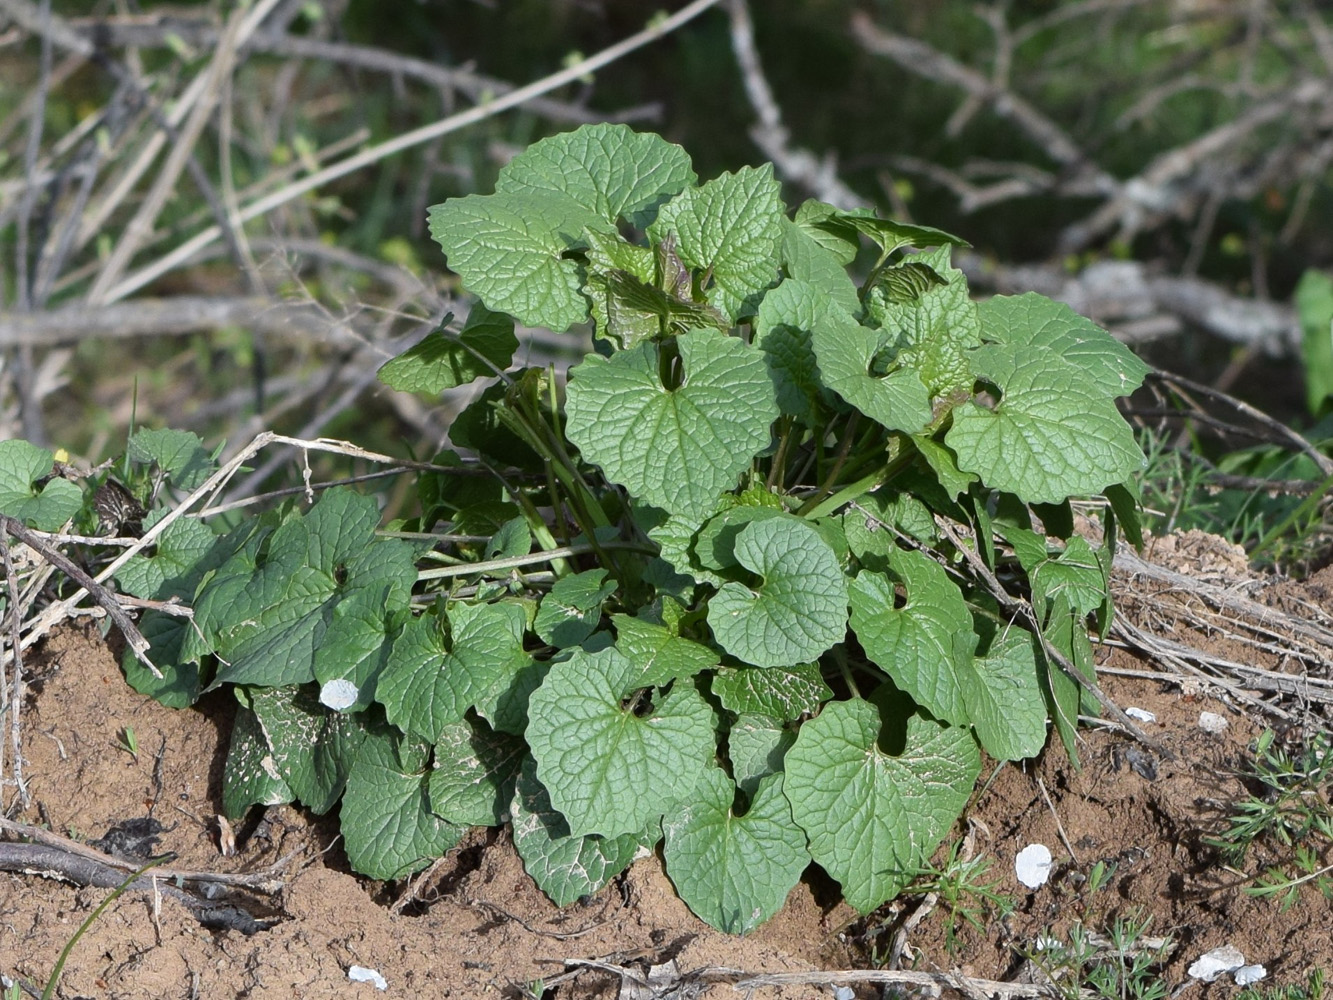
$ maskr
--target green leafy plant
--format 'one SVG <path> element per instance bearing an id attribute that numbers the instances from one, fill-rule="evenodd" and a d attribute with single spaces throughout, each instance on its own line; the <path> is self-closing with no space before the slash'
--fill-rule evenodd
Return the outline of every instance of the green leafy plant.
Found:
<path id="1" fill-rule="evenodd" d="M 1108 886 L 1114 878 L 1118 870 L 1118 864 L 1114 862 L 1107 862 L 1103 860 L 1097 860 L 1089 870 L 1082 892 L 1085 899 L 1090 898 Z"/>
<path id="2" fill-rule="evenodd" d="M 1118 532 L 1140 539 L 1131 480 L 1144 460 L 1114 401 L 1138 386 L 1148 368 L 1091 322 L 1036 294 L 974 303 L 949 254 L 957 236 L 809 201 L 788 213 L 770 167 L 745 168 L 699 184 L 687 153 L 656 136 L 599 124 L 537 142 L 502 169 L 494 193 L 453 199 L 430 210 L 430 229 L 477 304 L 461 327 L 447 323 L 380 373 L 393 387 L 430 393 L 483 378 L 490 382 L 451 427 L 452 445 L 419 474 L 420 516 L 382 529 L 375 499 L 339 487 L 225 527 L 182 516 L 116 574 L 123 589 L 150 601 L 177 597 L 194 608 L 193 622 L 150 610 L 141 621 L 161 677 L 126 657 L 129 682 L 173 706 L 226 686 L 240 702 L 225 771 L 223 810 L 234 818 L 253 805 L 297 801 L 319 813 L 337 806 L 351 865 L 374 878 L 402 878 L 454 846 L 468 825 L 509 823 L 528 871 L 558 904 L 592 893 L 658 841 L 679 894 L 708 923 L 739 934 L 770 918 L 812 859 L 840 882 L 847 901 L 867 913 L 903 889 L 958 818 L 980 769 L 980 752 L 1015 760 L 1040 751 L 1051 720 L 1068 750 L 1092 670 L 1091 628 L 1110 627 L 1109 567 Z M 512 369 L 515 321 L 561 331 L 592 322 L 597 347 L 562 380 L 552 370 Z M 142 525 L 158 524 L 172 483 L 214 467 L 201 448 L 137 458 L 163 483 Z M 1104 495 L 1100 543 L 1076 535 L 1070 497 Z M 31 493 L 35 463 L 17 476 Z"/>
<path id="3" fill-rule="evenodd" d="M 1294 295 L 1302 330 L 1302 356 L 1306 384 L 1307 406 L 1311 413 L 1316 415 L 1323 411 L 1328 397 L 1333 394 L 1333 276 L 1316 270 L 1307 270 L 1302 276 Z"/>
<path id="4" fill-rule="evenodd" d="M 1296 901 L 1302 886 L 1311 885 L 1327 898 L 1333 900 L 1333 867 L 1325 859 L 1333 839 L 1333 736 L 1318 730 L 1293 751 L 1283 747 L 1272 730 L 1264 730 L 1254 745 L 1254 763 L 1239 776 L 1255 790 L 1234 804 L 1225 829 L 1207 842 L 1217 847 L 1228 864 L 1241 865 L 1257 841 L 1290 850 L 1292 855 L 1280 863 L 1267 866 L 1246 892 L 1259 897 L 1278 899 L 1284 909 Z"/>

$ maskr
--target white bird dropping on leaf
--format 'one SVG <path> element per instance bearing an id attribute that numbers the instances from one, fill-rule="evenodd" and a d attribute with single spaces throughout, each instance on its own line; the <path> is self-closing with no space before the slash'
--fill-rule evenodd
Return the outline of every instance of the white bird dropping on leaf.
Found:
<path id="1" fill-rule="evenodd" d="M 340 678 L 327 681 L 322 685 L 319 698 L 320 702 L 327 707 L 336 711 L 341 711 L 349 707 L 356 702 L 359 692 L 358 688 L 353 682 Z"/>
<path id="2" fill-rule="evenodd" d="M 1035 889 L 1045 884 L 1049 877 L 1052 864 L 1052 856 L 1050 850 L 1043 844 L 1032 844 L 1025 847 L 1015 858 L 1015 872 L 1017 877 L 1025 886 Z"/>

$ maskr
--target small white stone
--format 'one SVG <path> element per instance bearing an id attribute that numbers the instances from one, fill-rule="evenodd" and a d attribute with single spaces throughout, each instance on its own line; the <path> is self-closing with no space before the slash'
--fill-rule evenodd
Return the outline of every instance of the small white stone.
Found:
<path id="1" fill-rule="evenodd" d="M 373 984 L 377 990 L 383 991 L 387 990 L 387 983 L 385 979 L 377 970 L 369 968 L 353 965 L 348 970 L 347 974 L 350 981 L 355 982 L 368 982 Z"/>
<path id="2" fill-rule="evenodd" d="M 1131 718 L 1146 723 L 1154 723 L 1158 720 L 1156 716 L 1153 712 L 1137 707 L 1129 707 L 1125 709 L 1125 714 Z"/>
<path id="3" fill-rule="evenodd" d="M 1048 880 L 1052 864 L 1052 856 L 1050 850 L 1043 844 L 1031 844 L 1024 848 L 1015 858 L 1015 872 L 1019 881 L 1029 888 L 1038 888 Z"/>
<path id="4" fill-rule="evenodd" d="M 327 681 L 322 685 L 319 698 L 320 702 L 327 707 L 336 711 L 342 711 L 355 703 L 359 694 L 359 689 L 354 683 L 345 679 L 340 678 Z"/>
<path id="5" fill-rule="evenodd" d="M 1244 965 L 1234 971 L 1234 980 L 1238 986 L 1247 986 L 1266 977 L 1266 968 L 1261 964 Z"/>
<path id="6" fill-rule="evenodd" d="M 1243 954 L 1233 946 L 1228 944 L 1206 953 L 1194 962 L 1187 970 L 1189 976 L 1207 982 L 1212 982 L 1222 975 L 1241 969 L 1246 964 Z"/>
<path id="7" fill-rule="evenodd" d="M 1216 713 L 1204 711 L 1200 713 L 1198 722 L 1199 728 L 1208 733 L 1216 735 L 1225 731 L 1229 725 L 1228 720 Z"/>
<path id="8" fill-rule="evenodd" d="M 833 992 L 835 1000 L 854 1000 L 855 996 L 855 990 L 846 986 L 835 986 Z"/>

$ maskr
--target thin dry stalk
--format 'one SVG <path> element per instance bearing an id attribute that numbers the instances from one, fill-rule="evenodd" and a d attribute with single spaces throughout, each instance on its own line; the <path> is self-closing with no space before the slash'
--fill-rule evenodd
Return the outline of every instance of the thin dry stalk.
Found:
<path id="1" fill-rule="evenodd" d="M 177 181 L 224 89 L 225 81 L 231 74 L 238 49 L 259 27 L 281 0 L 260 0 L 251 8 L 237 7 L 207 69 L 200 74 L 202 81 L 199 97 L 184 124 L 175 137 L 167 158 L 135 215 L 126 227 L 88 295 L 90 304 L 99 305 L 108 301 L 107 292 L 118 281 L 175 189 Z M 234 229 L 239 228 L 239 222 L 228 217 L 228 224 Z"/>
<path id="2" fill-rule="evenodd" d="M 350 156 L 245 206 L 232 222 L 239 226 L 326 184 L 403 151 L 487 119 L 574 81 L 664 37 L 720 2 L 722 0 L 695 0 L 678 12 L 607 48 L 560 71 L 497 98 L 493 101 L 416 129 Z M 205 229 L 156 261 L 127 276 L 105 292 L 100 301 L 108 303 L 119 301 L 193 257 L 198 252 L 223 236 L 221 228 L 215 225 Z"/>

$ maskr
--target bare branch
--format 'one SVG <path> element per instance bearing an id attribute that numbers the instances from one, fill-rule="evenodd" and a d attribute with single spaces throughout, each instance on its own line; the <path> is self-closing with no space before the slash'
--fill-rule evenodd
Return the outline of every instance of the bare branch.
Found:
<path id="1" fill-rule="evenodd" d="M 497 98 L 493 101 L 410 131 L 331 165 L 250 204 L 241 210 L 235 224 L 242 224 L 325 184 L 398 153 L 494 116 L 583 77 L 670 33 L 717 4 L 721 0 L 695 0 L 674 14 L 607 48 L 560 71 Z M 215 242 L 223 234 L 219 226 L 210 226 L 153 263 L 130 275 L 105 293 L 104 301 L 108 303 L 121 300 L 190 258 L 199 250 Z"/>
<path id="2" fill-rule="evenodd" d="M 1231 342 L 1254 346 L 1272 356 L 1293 356 L 1302 340 L 1298 316 L 1288 304 L 1239 297 L 1218 284 L 1194 277 L 1178 277 L 1154 273 L 1150 265 L 1134 261 L 1100 261 L 1071 276 L 1059 263 L 1014 266 L 999 264 L 970 252 L 959 252 L 954 261 L 975 286 L 1010 295 L 1034 290 L 1063 302 L 1081 314 L 1107 325 L 1126 320 L 1138 323 L 1170 317 L 1199 328 Z"/>
<path id="3" fill-rule="evenodd" d="M 789 146 L 790 132 L 782 123 L 782 116 L 763 70 L 755 44 L 753 26 L 746 0 L 729 0 L 732 48 L 738 64 L 747 96 L 758 117 L 758 122 L 750 131 L 751 138 L 773 163 L 779 175 L 789 182 L 801 185 L 821 200 L 843 209 L 862 207 L 870 204 L 838 178 L 835 158 L 830 153 L 821 159 L 805 149 L 794 149 Z"/>
<path id="4" fill-rule="evenodd" d="M 254 34 L 280 0 L 257 0 L 254 7 L 236 9 L 206 70 L 199 75 L 203 80 L 199 99 L 177 135 L 162 167 L 134 217 L 126 227 L 87 296 L 90 304 L 99 304 L 106 300 L 106 293 L 117 281 L 126 268 L 175 188 L 176 182 L 215 107 L 235 64 L 238 47 Z M 238 228 L 240 224 L 224 211 L 223 221 L 231 228 Z"/>
<path id="5" fill-rule="evenodd" d="M 1215 182 L 1205 183 L 1221 157 L 1238 146 L 1263 126 L 1279 121 L 1300 121 L 1333 106 L 1333 88 L 1324 80 L 1307 79 L 1252 107 L 1238 117 L 1202 135 L 1190 142 L 1159 155 L 1140 174 L 1123 184 L 1115 195 L 1085 220 L 1067 228 L 1060 238 L 1060 248 L 1067 253 L 1083 249 L 1118 225 L 1123 229 L 1122 236 L 1131 237 L 1146 224 L 1145 220 L 1178 215 L 1189 196 L 1188 182 L 1194 179 L 1199 187 L 1216 187 Z"/>
<path id="6" fill-rule="evenodd" d="M 47 347 L 75 343 L 95 337 L 116 339 L 144 336 L 175 336 L 236 325 L 267 333 L 296 333 L 326 337 L 339 326 L 326 312 L 308 304 L 290 304 L 257 297 L 215 297 L 181 296 L 162 299 L 141 299 L 99 307 L 76 306 L 43 313 L 13 313 L 0 315 L 0 348 L 19 345 Z"/>
<path id="7" fill-rule="evenodd" d="M 297 58 L 332 63 L 418 80 L 436 87 L 455 89 L 475 101 L 509 93 L 515 86 L 505 81 L 459 68 L 443 66 L 383 49 L 265 30 L 257 34 L 240 47 L 243 52 Z M 202 19 L 160 18 L 147 23 L 143 19 L 123 20 L 115 18 L 71 19 L 66 23 L 75 32 L 110 47 L 164 47 L 172 37 L 199 49 L 217 46 L 221 34 L 212 22 Z M 607 115 L 571 103 L 547 98 L 534 98 L 528 105 L 533 111 L 553 120 L 582 124 L 604 121 L 625 122 L 660 118 L 661 109 L 658 103 L 624 109 Z"/>
<path id="8" fill-rule="evenodd" d="M 1119 188 L 1116 180 L 1090 162 L 1082 149 L 1053 121 L 1020 96 L 999 87 L 975 71 L 919 40 L 888 32 L 875 25 L 866 13 L 858 12 L 852 16 L 852 30 L 866 51 L 890 58 L 909 71 L 928 78 L 955 86 L 993 107 L 995 113 L 1014 122 L 1054 161 L 1076 173 L 1088 173 L 1107 194 Z"/>
<path id="9" fill-rule="evenodd" d="M 150 645 L 117 601 L 115 595 L 89 576 L 83 569 L 16 519 L 0 513 L 0 530 L 23 542 L 88 592 L 113 621 L 124 637 L 128 646 L 139 661 L 159 679 L 162 675 L 147 656 Z M 19 650 L 15 649 L 13 655 L 18 656 Z"/>

